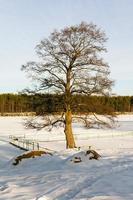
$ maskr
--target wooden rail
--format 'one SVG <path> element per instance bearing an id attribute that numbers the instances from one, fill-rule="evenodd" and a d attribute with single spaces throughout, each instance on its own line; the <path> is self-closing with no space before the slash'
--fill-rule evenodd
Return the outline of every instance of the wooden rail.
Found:
<path id="1" fill-rule="evenodd" d="M 23 137 L 18 137 L 11 135 L 9 137 L 10 141 L 10 145 L 11 144 L 23 150 L 29 151 L 30 150 L 40 150 L 39 143 L 39 142 L 32 140 L 27 139 Z"/>
<path id="2" fill-rule="evenodd" d="M 12 135 L 10 135 L 9 138 L 9 143 L 18 148 L 26 151 L 30 151 L 35 150 L 35 151 L 37 150 L 41 150 L 51 153 L 55 153 L 56 151 L 40 146 L 39 141 L 38 141 L 27 139 L 24 137 L 19 137 Z"/>

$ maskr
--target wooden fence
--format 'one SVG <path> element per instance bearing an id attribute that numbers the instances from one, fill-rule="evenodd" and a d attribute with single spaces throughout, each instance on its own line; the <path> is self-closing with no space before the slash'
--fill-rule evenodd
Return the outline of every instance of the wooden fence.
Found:
<path id="1" fill-rule="evenodd" d="M 23 150 L 29 151 L 30 150 L 40 150 L 39 142 L 32 140 L 27 139 L 23 137 L 19 137 L 12 135 L 9 136 L 10 144 L 11 144 Z"/>
<path id="2" fill-rule="evenodd" d="M 24 137 L 19 137 L 12 135 L 10 135 L 9 138 L 9 143 L 18 148 L 26 151 L 30 151 L 35 150 L 35 151 L 37 150 L 41 150 L 51 153 L 55 153 L 56 151 L 46 148 L 42 146 L 40 146 L 39 142 L 34 140 L 27 139 Z"/>

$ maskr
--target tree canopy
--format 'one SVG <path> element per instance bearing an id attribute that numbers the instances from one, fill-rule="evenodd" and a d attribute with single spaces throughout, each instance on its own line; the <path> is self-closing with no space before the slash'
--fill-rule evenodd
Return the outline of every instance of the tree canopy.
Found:
<path id="1" fill-rule="evenodd" d="M 111 89 L 113 82 L 109 77 L 110 73 L 109 67 L 107 63 L 105 62 L 101 56 L 102 53 L 107 51 L 104 45 L 107 39 L 105 34 L 102 30 L 92 23 L 88 24 L 88 23 L 83 22 L 78 25 L 67 27 L 59 31 L 56 30 L 50 34 L 48 38 L 42 40 L 36 47 L 36 51 L 38 56 L 40 60 L 37 62 L 35 61 L 29 62 L 25 65 L 22 66 L 22 69 L 26 71 L 29 75 L 37 84 L 34 90 L 35 93 L 39 92 L 46 93 L 46 92 L 59 94 L 63 94 L 63 111 L 60 117 L 57 119 L 46 120 L 44 123 L 44 127 L 50 124 L 54 125 L 58 123 L 64 123 L 64 130 L 66 137 L 67 144 L 67 148 L 71 148 L 75 147 L 75 143 L 73 135 L 72 126 L 72 119 L 73 121 L 72 110 L 73 106 L 78 106 L 74 100 L 73 95 L 77 94 L 88 95 L 86 96 L 95 95 L 107 95 Z M 85 123 L 91 124 L 87 117 L 86 118 L 80 117 Z M 32 124 L 35 128 L 35 124 L 30 123 L 30 127 Z M 94 114 L 96 118 L 97 119 L 96 115 Z"/>

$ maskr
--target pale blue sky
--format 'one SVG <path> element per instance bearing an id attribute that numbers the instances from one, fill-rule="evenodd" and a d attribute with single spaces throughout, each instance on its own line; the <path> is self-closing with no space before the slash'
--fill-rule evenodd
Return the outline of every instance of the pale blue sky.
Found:
<path id="1" fill-rule="evenodd" d="M 111 72 L 111 78 L 116 81 L 113 92 L 120 95 L 133 95 L 133 23 L 133 0 L 0 0 L 0 73 L 0 93 L 4 92 L 17 92 L 26 87 L 30 83 L 25 74 L 25 73 L 20 70 L 22 64 L 26 64 L 26 61 L 33 60 L 35 55 L 34 47 L 37 45 L 40 40 L 48 36 L 55 28 L 59 29 L 65 26 L 80 23 L 81 21 L 92 22 L 96 24 L 104 30 L 105 30 L 106 34 L 109 39 L 106 45 L 109 52 L 105 56 L 106 61 L 109 63 Z"/>

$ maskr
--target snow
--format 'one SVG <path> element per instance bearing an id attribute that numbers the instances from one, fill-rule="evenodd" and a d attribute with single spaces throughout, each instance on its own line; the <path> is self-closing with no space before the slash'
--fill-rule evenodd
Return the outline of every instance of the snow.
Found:
<path id="1" fill-rule="evenodd" d="M 0 117 L 0 200 L 88 200 L 86 199 L 95 200 L 133 200 L 133 122 L 133 115 L 120 115 L 118 118 L 118 124 L 116 128 L 110 129 L 89 129 L 84 128 L 79 124 L 74 124 L 73 128 L 74 128 L 75 137 L 77 146 L 80 146 L 80 149 L 68 150 L 65 149 L 65 140 L 62 128 L 55 129 L 49 133 L 47 130 L 38 131 L 25 129 L 23 123 L 24 117 Z M 11 165 L 16 157 L 17 156 L 23 154 L 23 151 L 9 144 L 9 135 L 21 136 L 30 139 L 38 140 L 42 147 L 46 147 L 54 151 L 53 156 L 48 155 L 22 160 L 18 166 Z M 85 152 L 90 146 L 97 151 L 102 157 L 98 160 L 89 160 L 88 156 L 85 155 Z M 82 162 L 76 163 L 72 162 L 74 157 L 81 157 Z"/>

